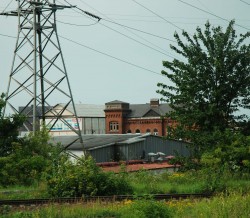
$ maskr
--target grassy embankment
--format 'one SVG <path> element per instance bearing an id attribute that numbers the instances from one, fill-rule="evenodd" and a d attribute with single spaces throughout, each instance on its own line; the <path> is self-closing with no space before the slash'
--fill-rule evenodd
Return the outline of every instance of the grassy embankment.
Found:
<path id="1" fill-rule="evenodd" d="M 86 204 L 66 205 L 51 205 L 27 210 L 25 207 L 17 210 L 7 206 L 1 208 L 1 217 L 122 217 L 199 217 L 250 217 L 250 181 L 248 176 L 239 176 L 228 174 L 220 174 L 201 172 L 165 174 L 159 175 L 153 175 L 145 171 L 139 171 L 139 172 L 127 175 L 131 184 L 132 184 L 135 196 L 143 194 L 170 193 L 191 193 L 214 192 L 216 196 L 209 199 L 200 199 L 161 201 L 157 202 L 151 199 L 149 200 L 142 199 L 138 200 L 109 203 L 97 202 L 90 202 Z M 32 187 L 26 190 L 23 188 L 20 193 L 14 192 L 14 194 L 1 194 L 0 198 L 31 198 L 46 197 L 46 187 L 44 184 Z M 20 189 L 20 187 L 16 187 L 12 190 Z"/>

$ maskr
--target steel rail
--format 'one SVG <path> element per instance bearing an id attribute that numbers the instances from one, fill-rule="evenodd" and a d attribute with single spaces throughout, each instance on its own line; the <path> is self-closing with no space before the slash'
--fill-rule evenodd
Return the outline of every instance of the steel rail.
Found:
<path id="1" fill-rule="evenodd" d="M 199 198 L 209 198 L 213 195 L 210 194 L 203 193 L 199 194 L 157 194 L 135 195 L 124 195 L 102 196 L 74 197 L 56 198 L 52 198 L 30 199 L 26 199 L 4 200 L 0 200 L 0 206 L 3 205 L 11 205 L 15 206 L 24 205 L 41 205 L 45 204 L 64 203 L 75 203 L 79 202 L 98 201 L 96 200 L 105 201 L 117 201 L 128 200 L 145 199 L 166 200 L 176 199 Z"/>

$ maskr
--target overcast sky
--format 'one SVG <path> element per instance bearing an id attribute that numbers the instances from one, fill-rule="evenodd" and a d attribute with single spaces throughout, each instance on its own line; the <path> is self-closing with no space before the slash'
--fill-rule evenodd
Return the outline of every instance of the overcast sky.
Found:
<path id="1" fill-rule="evenodd" d="M 174 39 L 173 35 L 176 30 L 179 34 L 183 28 L 193 35 L 197 26 L 203 27 L 208 19 L 212 25 L 222 25 L 225 29 L 228 24 L 227 20 L 235 19 L 237 34 L 244 33 L 250 30 L 250 0 L 144 0 L 68 0 L 71 4 L 75 5 L 104 19 L 97 23 L 95 19 L 82 15 L 71 9 L 66 9 L 57 12 L 58 32 L 61 37 L 60 41 L 73 94 L 75 103 L 100 104 L 115 100 L 119 100 L 134 104 L 139 103 L 147 103 L 152 98 L 161 98 L 156 92 L 158 82 L 169 82 L 161 74 L 163 60 L 171 60 L 175 55 L 169 47 Z M 7 36 L 17 36 L 17 17 L 10 17 L 0 16 L 0 93 L 6 92 L 8 79 L 12 62 L 15 39 Z M 9 11 L 15 9 L 17 5 L 16 0 L 0 0 L 0 11 Z M 144 33 L 123 27 L 123 25 L 145 32 Z M 59 0 L 58 4 L 68 4 L 63 0 Z M 73 41 L 65 40 L 66 38 Z"/>

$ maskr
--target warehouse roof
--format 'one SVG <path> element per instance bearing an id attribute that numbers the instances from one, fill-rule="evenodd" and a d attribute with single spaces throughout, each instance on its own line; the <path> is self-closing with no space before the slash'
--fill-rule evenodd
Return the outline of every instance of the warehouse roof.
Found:
<path id="1" fill-rule="evenodd" d="M 78 117 L 100 117 L 104 118 L 105 116 L 105 115 L 104 111 L 105 107 L 104 105 L 100 105 L 84 104 L 75 104 L 76 112 Z M 74 114 L 73 111 L 73 107 L 72 105 L 68 105 L 67 110 Z M 59 104 L 63 106 L 66 104 Z"/>
<path id="2" fill-rule="evenodd" d="M 87 150 L 93 150 L 101 147 L 105 147 L 116 144 L 117 143 L 128 143 L 128 144 L 143 140 L 142 137 L 147 135 L 149 134 L 140 135 L 142 134 L 94 134 L 92 135 L 82 135 L 84 148 Z M 76 139 L 77 139 L 77 136 L 71 136 L 67 135 L 69 136 L 54 136 L 52 140 L 52 141 L 56 143 L 59 142 L 64 146 L 66 146 Z M 77 141 L 69 147 L 69 150 L 82 150 L 82 146 L 80 142 L 78 141 Z"/>

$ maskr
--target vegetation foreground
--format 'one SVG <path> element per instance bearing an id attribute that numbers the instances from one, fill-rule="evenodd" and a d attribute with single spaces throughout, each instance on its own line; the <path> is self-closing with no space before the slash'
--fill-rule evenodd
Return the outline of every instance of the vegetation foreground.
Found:
<path id="1" fill-rule="evenodd" d="M 93 202 L 70 205 L 66 204 L 60 205 L 54 205 L 32 208 L 26 208 L 18 209 L 11 213 L 11 208 L 7 206 L 1 208 L 1 217 L 11 218 L 28 217 L 58 217 L 62 218 L 81 217 L 114 217 L 127 218 L 125 217 L 134 218 L 146 218 L 157 217 L 161 218 L 166 217 L 212 217 L 216 218 L 223 217 L 237 218 L 236 217 L 246 218 L 250 216 L 250 194 L 243 195 L 238 193 L 231 193 L 227 195 L 219 195 L 210 199 L 206 199 L 198 200 L 192 199 L 164 201 L 144 200 L 145 199 L 131 201 L 131 200 L 120 202 L 107 203 L 103 202 Z"/>
<path id="2" fill-rule="evenodd" d="M 214 172 L 209 175 L 207 171 L 187 172 L 183 173 L 177 172 L 172 174 L 168 173 L 157 175 L 153 175 L 147 171 L 142 170 L 138 172 L 130 174 L 122 171 L 116 177 L 122 176 L 131 186 L 136 200 L 126 200 L 119 202 L 105 202 L 101 201 L 91 202 L 83 202 L 75 204 L 54 204 L 43 206 L 22 207 L 16 208 L 8 206 L 4 206 L 0 207 L 0 217 L 12 218 L 27 217 L 58 217 L 62 218 L 73 217 L 122 217 L 150 218 L 153 217 L 218 217 L 250 217 L 250 181 L 247 175 L 234 175 L 229 172 L 219 175 Z M 28 198 L 48 197 L 47 188 L 45 184 L 41 182 L 40 186 L 27 188 L 16 187 L 8 191 L 13 194 L 0 194 L 0 199 L 14 199 L 27 197 Z M 164 200 L 160 201 L 156 201 L 150 198 L 150 194 L 157 193 L 201 193 L 205 191 L 209 191 L 214 193 L 214 197 L 201 199 Z M 20 189 L 20 193 L 11 192 L 16 189 Z M 138 197 L 144 193 L 145 197 Z"/>
<path id="3" fill-rule="evenodd" d="M 70 161 L 62 146 L 49 143 L 49 137 L 46 127 L 42 130 L 26 136 L 22 138 L 18 136 L 18 130 L 23 124 L 26 118 L 17 114 L 9 116 L 4 116 L 3 109 L 6 104 L 5 94 L 0 96 L 0 199 L 34 198 L 49 197 L 74 197 L 133 194 L 136 200 L 129 200 L 121 202 L 92 202 L 70 205 L 66 204 L 15 208 L 4 206 L 0 206 L 0 217 L 92 217 L 134 217 L 138 218 L 167 217 L 231 217 L 250 217 L 250 120 L 246 114 L 237 114 L 242 108 L 250 110 L 250 45 L 246 41 L 250 36 L 250 31 L 238 38 L 234 29 L 234 21 L 230 21 L 224 33 L 222 26 L 212 27 L 207 21 L 204 31 L 198 27 L 196 33 L 192 36 L 185 31 L 182 32 L 183 40 L 179 34 L 175 33 L 177 44 L 169 46 L 186 60 L 163 61 L 163 66 L 167 69 L 161 73 L 166 76 L 172 85 L 168 85 L 163 80 L 158 83 L 158 93 L 162 95 L 162 99 L 169 103 L 172 110 L 165 116 L 175 121 L 175 125 L 169 127 L 167 136 L 171 139 L 180 139 L 190 142 L 191 155 L 187 158 L 176 156 L 172 161 L 182 167 L 178 173 L 169 174 L 153 175 L 143 170 L 136 173 L 129 174 L 121 168 L 121 173 L 104 173 L 91 158 L 81 159 L 75 162 Z M 164 193 L 213 193 L 213 197 L 209 199 L 196 199 L 161 201 L 156 201 L 151 198 L 141 198 L 140 195 L 161 194 Z"/>

